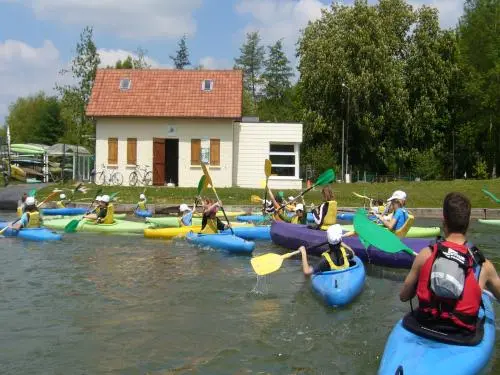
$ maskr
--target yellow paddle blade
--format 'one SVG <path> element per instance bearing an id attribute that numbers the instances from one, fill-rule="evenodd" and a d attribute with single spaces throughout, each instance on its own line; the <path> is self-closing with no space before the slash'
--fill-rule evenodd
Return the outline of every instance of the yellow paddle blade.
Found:
<path id="1" fill-rule="evenodd" d="M 251 258 L 251 264 L 254 270 L 257 275 L 266 275 L 276 271 L 280 268 L 283 262 L 283 257 L 277 254 L 272 253 L 268 253 L 261 256 Z"/>
<path id="2" fill-rule="evenodd" d="M 265 162 L 265 174 L 268 179 L 271 175 L 272 171 L 272 164 L 270 160 L 268 159 L 266 159 Z"/>
<path id="3" fill-rule="evenodd" d="M 211 186 L 213 187 L 212 181 L 206 165 L 203 163 L 201 163 L 201 165 L 203 172 L 205 176 L 205 182 L 206 186 Z"/>
<path id="4" fill-rule="evenodd" d="M 252 195 L 250 200 L 251 200 L 252 203 L 262 203 L 262 199 L 258 196 L 256 195 Z"/>
<path id="5" fill-rule="evenodd" d="M 260 187 L 264 189 L 266 185 L 266 180 L 264 179 L 260 181 Z"/>

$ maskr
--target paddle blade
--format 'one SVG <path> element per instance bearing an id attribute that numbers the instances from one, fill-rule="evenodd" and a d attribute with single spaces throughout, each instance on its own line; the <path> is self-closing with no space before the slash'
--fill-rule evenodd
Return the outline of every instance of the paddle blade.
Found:
<path id="1" fill-rule="evenodd" d="M 382 251 L 389 253 L 396 253 L 401 251 L 405 251 L 413 255 L 415 254 L 413 250 L 406 246 L 395 234 L 383 227 L 379 226 L 367 218 L 367 212 L 363 209 L 358 209 L 353 221 L 355 232 L 359 235 L 361 242 L 366 246 L 371 245 Z"/>
<path id="2" fill-rule="evenodd" d="M 251 264 L 255 273 L 261 276 L 269 274 L 278 270 L 281 266 L 283 262 L 283 257 L 277 254 L 269 253 L 270 254 L 265 254 L 261 256 L 255 257 L 251 259 Z"/>
<path id="3" fill-rule="evenodd" d="M 260 203 L 258 204 L 262 203 L 262 199 L 258 196 L 256 195 L 252 195 L 251 198 L 251 202 L 254 203 Z"/>
<path id="4" fill-rule="evenodd" d="M 206 179 L 205 175 L 202 175 L 200 178 L 197 189 L 197 195 L 200 196 L 201 194 L 201 193 L 206 186 Z"/>
<path id="5" fill-rule="evenodd" d="M 334 170 L 332 169 L 328 169 L 328 170 L 324 172 L 319 176 L 314 185 L 326 185 L 332 183 L 335 179 L 336 175 Z"/>
<path id="6" fill-rule="evenodd" d="M 206 165 L 203 163 L 201 163 L 201 165 L 205 178 L 206 181 L 205 182 L 206 185 L 204 186 L 213 186 L 211 178 Z"/>
<path id="7" fill-rule="evenodd" d="M 118 197 L 119 192 L 114 192 L 116 193 L 112 193 L 110 196 L 110 201 L 112 201 L 117 195 Z"/>
<path id="8" fill-rule="evenodd" d="M 271 176 L 272 170 L 272 164 L 270 160 L 268 159 L 266 159 L 265 162 L 265 166 L 264 170 L 265 172 L 266 178 L 269 178 Z"/>
<path id="9" fill-rule="evenodd" d="M 71 221 L 65 226 L 64 231 L 66 233 L 72 233 L 76 232 L 78 226 L 80 222 L 80 220 L 79 219 L 75 219 Z"/>
<path id="10" fill-rule="evenodd" d="M 29 197 L 35 197 L 36 193 L 36 189 L 33 189 L 29 191 L 28 194 Z"/>

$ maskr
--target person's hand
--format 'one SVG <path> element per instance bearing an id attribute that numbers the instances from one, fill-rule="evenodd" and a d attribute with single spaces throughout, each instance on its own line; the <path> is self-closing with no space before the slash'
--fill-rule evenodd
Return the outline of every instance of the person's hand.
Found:
<path id="1" fill-rule="evenodd" d="M 221 200 L 220 199 L 217 203 L 218 206 L 221 207 L 223 205 Z"/>

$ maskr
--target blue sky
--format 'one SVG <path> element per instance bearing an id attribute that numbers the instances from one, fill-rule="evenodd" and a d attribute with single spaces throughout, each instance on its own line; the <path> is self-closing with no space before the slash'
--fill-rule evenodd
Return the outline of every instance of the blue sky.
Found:
<path id="1" fill-rule="evenodd" d="M 217 69 L 230 68 L 247 31 L 259 30 L 264 43 L 269 44 L 283 37 L 288 56 L 294 61 L 294 46 L 301 29 L 311 20 L 318 18 L 323 7 L 327 7 L 332 2 L 325 0 L 0 0 L 0 125 L 8 111 L 8 105 L 20 97 L 42 90 L 52 94 L 55 82 L 63 80 L 57 73 L 71 61 L 79 34 L 85 25 L 94 26 L 95 40 L 104 66 L 110 65 L 141 47 L 147 50 L 150 64 L 159 67 L 171 67 L 169 55 L 174 54 L 178 40 L 183 34 L 187 34 L 191 64 Z M 462 12 L 463 0 L 411 0 L 411 4 L 417 6 L 423 4 L 436 6 L 440 11 L 441 26 L 454 26 Z"/>

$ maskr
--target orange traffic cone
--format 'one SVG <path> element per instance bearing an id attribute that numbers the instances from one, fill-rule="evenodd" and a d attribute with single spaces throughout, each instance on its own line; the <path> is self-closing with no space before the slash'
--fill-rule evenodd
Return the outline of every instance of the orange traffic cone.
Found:
<path id="1" fill-rule="evenodd" d="M 308 179 L 306 184 L 307 188 L 311 188 L 312 184 L 312 182 Z"/>

